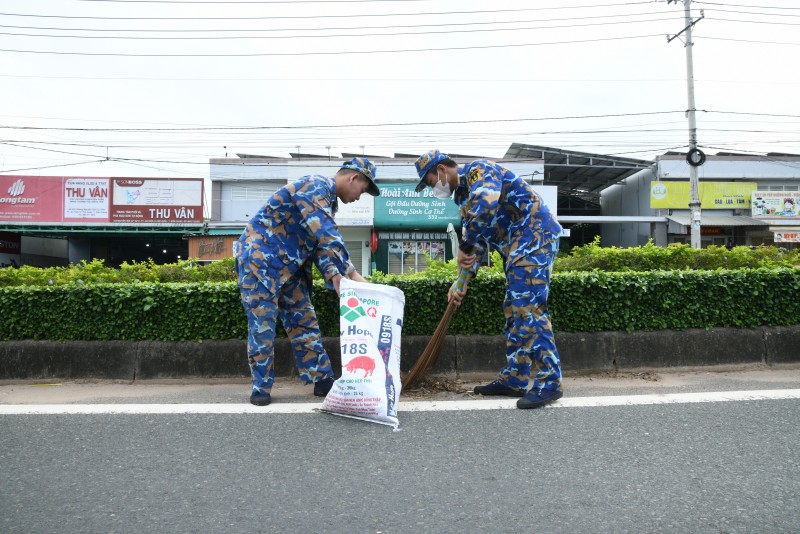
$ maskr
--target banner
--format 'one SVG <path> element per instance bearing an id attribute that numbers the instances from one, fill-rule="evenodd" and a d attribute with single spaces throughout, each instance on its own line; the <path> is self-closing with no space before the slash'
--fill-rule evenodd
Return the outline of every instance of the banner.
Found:
<path id="1" fill-rule="evenodd" d="M 800 218 L 800 192 L 788 191 L 754 191 L 752 194 L 752 218 L 775 218 L 796 219 Z"/>
<path id="2" fill-rule="evenodd" d="M 749 209 L 751 205 L 751 193 L 756 190 L 757 184 L 749 182 L 700 182 L 699 187 L 699 193 L 702 209 Z M 650 198 L 650 208 L 667 208 L 688 209 L 690 194 L 690 182 L 670 182 L 660 181 L 651 183 Z"/>
<path id="3" fill-rule="evenodd" d="M 792 231 L 778 231 L 774 232 L 774 242 L 777 243 L 800 242 L 800 230 L 794 230 Z"/>

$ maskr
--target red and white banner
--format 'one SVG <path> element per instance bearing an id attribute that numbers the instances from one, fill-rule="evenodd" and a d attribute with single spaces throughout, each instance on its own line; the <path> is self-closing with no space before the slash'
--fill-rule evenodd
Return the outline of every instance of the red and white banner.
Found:
<path id="1" fill-rule="evenodd" d="M 0 222 L 23 224 L 28 223 L 161 224 L 201 224 L 203 220 L 203 179 L 198 179 L 61 177 L 0 176 Z"/>

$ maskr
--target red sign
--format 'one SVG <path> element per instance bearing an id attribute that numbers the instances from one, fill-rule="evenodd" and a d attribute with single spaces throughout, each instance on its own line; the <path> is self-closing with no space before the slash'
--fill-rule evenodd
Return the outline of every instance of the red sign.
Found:
<path id="1" fill-rule="evenodd" d="M 68 223 L 165 224 L 201 224 L 203 220 L 203 179 L 61 177 L 0 176 L 0 222 L 13 223 Z"/>
<path id="2" fill-rule="evenodd" d="M 40 222 L 59 222 L 63 219 L 62 204 L 63 178 L 56 177 L 0 176 L 0 221 L 17 223 Z"/>
<path id="3" fill-rule="evenodd" d="M 21 238 L 18 234 L 4 233 L 0 233 L 0 254 L 5 254 L 20 255 L 20 250 Z"/>

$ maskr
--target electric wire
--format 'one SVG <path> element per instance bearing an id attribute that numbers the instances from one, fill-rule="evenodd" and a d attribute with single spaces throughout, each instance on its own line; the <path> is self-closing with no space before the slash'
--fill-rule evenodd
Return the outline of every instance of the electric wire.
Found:
<path id="1" fill-rule="evenodd" d="M 8 32 L 0 32 L 0 35 L 27 37 L 83 39 L 130 40 L 138 41 L 151 40 L 182 41 L 199 40 L 203 41 L 216 40 L 248 40 L 279 39 L 283 40 L 290 39 L 318 39 L 352 37 L 385 37 L 407 35 L 431 35 L 488 32 L 505 32 L 547 29 L 573 28 L 578 29 L 586 27 L 641 23 L 646 22 L 658 22 L 670 20 L 674 18 L 661 18 L 637 21 L 598 22 L 584 24 L 535 26 L 530 26 L 511 28 L 463 29 L 453 29 L 449 28 L 440 30 L 419 32 L 400 32 L 366 33 L 312 35 L 282 36 L 269 35 L 265 36 L 236 35 L 230 36 L 199 36 L 195 37 L 177 36 L 158 37 L 90 35 L 69 35 L 35 34 Z"/>
<path id="2" fill-rule="evenodd" d="M 187 33 L 235 32 L 282 32 L 293 31 L 302 32 L 352 30 L 363 29 L 363 26 L 339 26 L 316 28 L 311 27 L 279 28 L 230 28 L 226 29 L 214 28 L 199 29 L 173 28 L 151 28 L 145 29 L 139 28 L 131 29 L 119 28 L 115 29 L 103 28 L 69 28 L 45 26 L 0 25 L 1 28 L 70 31 L 106 32 Z M 604 19 L 618 19 L 622 17 L 664 15 L 661 13 L 643 12 L 645 13 L 638 13 L 573 17 L 565 17 L 542 19 L 543 18 L 521 20 L 499 21 L 448 22 L 448 27 L 476 26 L 512 24 L 576 21 Z M 433 23 L 423 24 L 408 24 L 370 25 L 370 29 L 422 28 L 431 27 L 441 27 L 441 23 Z M 672 14 L 667 20 L 678 20 L 683 18 L 678 14 Z M 636 21 L 623 21 L 627 22 L 638 22 Z"/>
<path id="3" fill-rule="evenodd" d="M 139 131 L 148 132 L 197 131 L 220 130 L 283 130 L 344 128 L 361 127 L 411 126 L 430 125 L 430 122 L 405 122 L 400 123 L 347 124 L 333 125 L 263 126 L 235 126 L 213 127 L 152 128 L 113 128 L 57 127 L 22 126 L 0 125 L 0 129 L 33 130 L 78 131 L 90 131 L 105 132 L 109 131 L 124 132 L 135 132 Z M 684 110 L 670 110 L 666 111 L 638 112 L 609 114 L 577 115 L 573 116 L 503 119 L 466 120 L 456 121 L 437 121 L 436 124 L 475 124 L 559 120 L 644 116 L 684 113 Z"/>
<path id="4" fill-rule="evenodd" d="M 288 19 L 299 19 L 312 20 L 321 19 L 385 17 L 453 15 L 482 15 L 496 13 L 513 13 L 537 11 L 556 9 L 585 9 L 589 7 L 609 7 L 607 6 L 559 6 L 561 7 L 537 8 L 523 8 L 484 10 L 429 12 L 399 13 L 386 13 L 368 14 L 362 13 L 352 14 L 316 15 L 282 15 L 260 16 L 225 16 L 203 17 L 161 17 L 99 16 L 62 15 L 40 14 L 12 13 L 0 12 L 0 16 L 79 20 L 124 20 L 128 21 L 139 20 L 185 21 L 190 20 L 208 20 L 212 21 L 227 20 L 265 20 Z M 638 2 L 634 4 L 645 4 L 651 2 Z M 633 3 L 622 5 L 634 5 Z"/>
<path id="5" fill-rule="evenodd" d="M 456 46 L 409 49 L 379 50 L 320 51 L 308 52 L 262 52 L 240 53 L 127 53 L 105 52 L 81 52 L 42 50 L 0 49 L 1 52 L 36 54 L 67 55 L 106 57 L 198 57 L 226 58 L 237 57 L 286 57 L 309 56 L 366 55 L 389 53 L 393 54 L 398 53 L 464 50 L 517 48 L 522 47 L 616 41 L 661 37 L 663 35 L 641 35 L 637 36 L 614 37 L 591 39 L 542 42 L 538 43 L 521 43 L 490 45 Z"/>

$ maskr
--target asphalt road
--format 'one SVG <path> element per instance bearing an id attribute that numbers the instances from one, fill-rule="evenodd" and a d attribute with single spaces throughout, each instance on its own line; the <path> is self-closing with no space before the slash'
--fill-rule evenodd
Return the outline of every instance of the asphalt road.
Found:
<path id="1" fill-rule="evenodd" d="M 463 399 L 466 407 L 460 411 L 400 412 L 401 430 L 317 413 L 178 414 L 0 415 L 0 532 L 310 532 L 314 533 L 481 532 L 593 533 L 600 532 L 799 532 L 800 524 L 800 399 L 551 408 L 539 410 L 470 410 L 468 405 L 486 401 L 461 393 L 422 393 L 400 401 L 410 403 L 423 398 Z M 800 389 L 800 369 L 750 369 L 721 372 L 661 372 L 570 379 L 565 398 L 684 392 Z M 73 403 L 242 402 L 241 384 L 142 384 L 137 397 L 132 385 L 92 383 L 45 386 L 27 384 L 0 384 L 0 404 L 55 402 Z M 286 384 L 281 402 L 311 402 L 310 390 Z"/>

